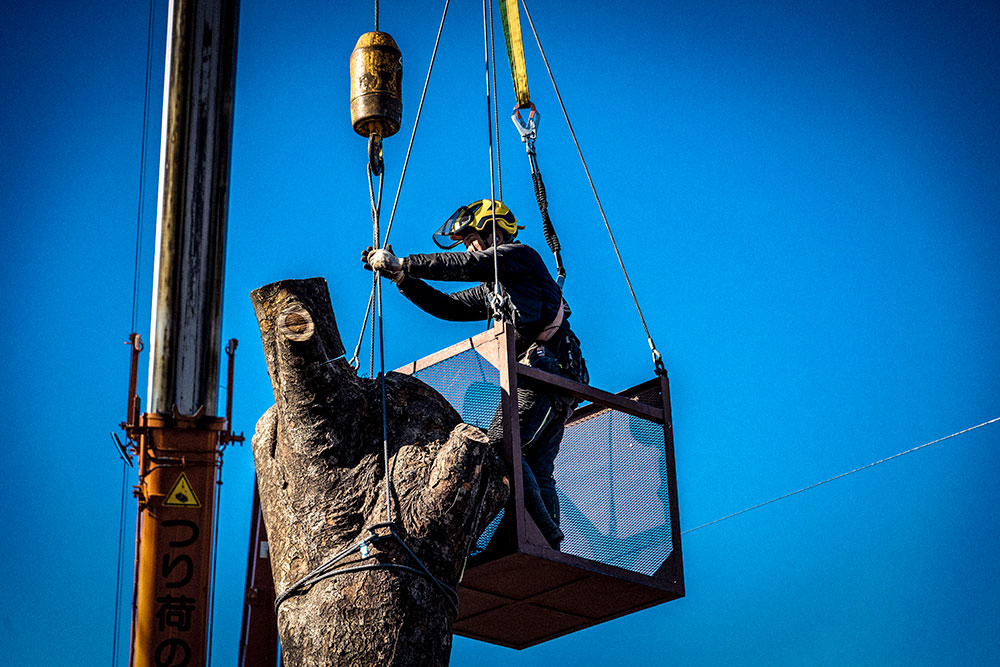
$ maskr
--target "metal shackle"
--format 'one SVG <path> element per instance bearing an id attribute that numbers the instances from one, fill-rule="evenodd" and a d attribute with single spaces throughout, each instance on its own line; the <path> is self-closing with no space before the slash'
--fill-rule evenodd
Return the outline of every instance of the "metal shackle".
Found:
<path id="1" fill-rule="evenodd" d="M 395 134 L 400 126 L 402 111 L 401 89 L 402 85 L 402 71 L 401 52 L 391 36 L 383 32 L 367 32 L 360 37 L 350 58 L 351 94 L 350 108 L 353 128 L 360 135 L 366 137 L 378 136 L 384 138 Z"/>

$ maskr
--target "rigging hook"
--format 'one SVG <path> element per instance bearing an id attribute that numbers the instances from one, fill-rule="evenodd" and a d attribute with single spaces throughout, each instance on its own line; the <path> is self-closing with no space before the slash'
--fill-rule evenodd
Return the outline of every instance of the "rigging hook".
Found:
<path id="1" fill-rule="evenodd" d="M 540 114 L 533 103 L 529 102 L 528 108 L 530 109 L 527 120 L 520 115 L 521 106 L 515 106 L 511 117 L 521 137 L 521 141 L 525 143 L 527 153 L 531 156 L 535 156 L 535 149 L 534 145 L 537 134 L 537 129 L 540 122 Z M 534 169 L 534 160 L 532 164 Z"/>

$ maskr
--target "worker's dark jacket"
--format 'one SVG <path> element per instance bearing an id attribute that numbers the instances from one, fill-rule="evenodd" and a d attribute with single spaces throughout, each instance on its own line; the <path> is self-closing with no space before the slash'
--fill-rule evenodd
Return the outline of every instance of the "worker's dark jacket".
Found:
<path id="1" fill-rule="evenodd" d="M 565 306 L 562 325 L 547 343 L 534 345 L 539 334 L 555 320 L 562 298 L 560 289 L 552 278 L 539 254 L 529 246 L 518 243 L 508 243 L 485 251 L 455 252 L 407 255 L 404 261 L 404 277 L 398 284 L 400 291 L 417 306 L 435 317 L 453 321 L 485 320 L 493 315 L 491 301 L 494 291 L 494 249 L 496 253 L 496 270 L 502 290 L 509 298 L 514 310 L 513 317 L 516 336 L 516 349 L 520 361 L 531 364 L 532 359 L 540 354 L 556 355 L 562 374 L 582 382 L 588 381 L 578 342 L 568 323 L 569 308 Z M 437 290 L 420 279 L 448 281 L 480 282 L 476 286 L 450 294 Z"/>

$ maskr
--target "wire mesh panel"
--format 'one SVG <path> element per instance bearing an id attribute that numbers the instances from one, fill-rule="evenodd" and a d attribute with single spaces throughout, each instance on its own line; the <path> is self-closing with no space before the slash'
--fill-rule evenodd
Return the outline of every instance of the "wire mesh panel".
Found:
<path id="1" fill-rule="evenodd" d="M 440 360 L 411 374 L 440 392 L 460 414 L 463 422 L 488 431 L 498 413 L 501 395 L 499 371 L 482 356 L 474 347 Z M 504 514 L 502 509 L 479 537 L 471 553 L 478 553 L 485 549 L 497 528 Z"/>
<path id="2" fill-rule="evenodd" d="M 562 516 L 561 527 L 566 536 L 562 546 L 563 552 L 652 576 L 672 552 L 668 475 L 664 447 L 663 425 L 641 418 L 606 408 L 568 424 L 556 463 L 555 474 Z"/>
<path id="3" fill-rule="evenodd" d="M 500 402 L 501 392 L 499 381 L 499 371 L 474 349 L 469 349 L 416 371 L 413 375 L 432 387 L 444 396 L 459 413 L 465 423 L 487 430 L 491 424 Z"/>

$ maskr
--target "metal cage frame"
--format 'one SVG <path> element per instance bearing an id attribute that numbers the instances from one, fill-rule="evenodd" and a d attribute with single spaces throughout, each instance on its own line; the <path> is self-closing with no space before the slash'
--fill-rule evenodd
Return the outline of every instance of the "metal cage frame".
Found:
<path id="1" fill-rule="evenodd" d="M 617 395 L 518 363 L 513 328 L 502 321 L 489 330 L 399 368 L 395 371 L 412 375 L 472 349 L 499 371 L 500 397 L 504 434 L 503 456 L 512 492 L 504 511 L 516 517 L 502 534 L 496 534 L 489 550 L 470 558 L 459 586 L 459 612 L 454 627 L 455 634 L 517 649 L 521 649 L 683 596 L 684 586 L 669 383 L 666 371 L 658 371 L 656 377 Z M 525 510 L 517 398 L 518 379 L 530 379 L 533 383 L 546 385 L 588 402 L 577 409 L 567 423 L 567 429 L 607 408 L 658 424 L 663 428 L 671 552 L 652 576 L 552 549 Z"/>

